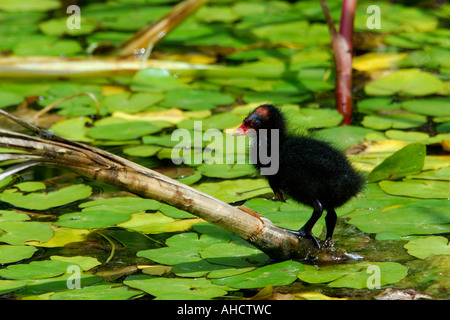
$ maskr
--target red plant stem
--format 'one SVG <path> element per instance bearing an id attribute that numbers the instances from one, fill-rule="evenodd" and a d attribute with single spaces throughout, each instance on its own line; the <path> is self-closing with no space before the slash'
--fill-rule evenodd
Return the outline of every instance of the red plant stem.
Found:
<path id="1" fill-rule="evenodd" d="M 336 108 L 344 117 L 343 121 L 340 125 L 351 125 L 352 107 L 352 44 L 354 17 L 356 8 L 357 0 L 344 0 L 342 8 L 340 27 L 339 33 L 337 32 L 326 4 L 326 0 L 320 0 L 327 24 L 329 28 L 332 39 L 332 44 L 334 52 L 334 57 L 336 69 Z"/>

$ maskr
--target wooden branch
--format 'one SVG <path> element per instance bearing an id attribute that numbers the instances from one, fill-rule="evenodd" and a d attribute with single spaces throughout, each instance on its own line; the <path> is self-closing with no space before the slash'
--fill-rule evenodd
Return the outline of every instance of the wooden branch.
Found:
<path id="1" fill-rule="evenodd" d="M 313 259 L 319 261 L 342 261 L 351 258 L 341 249 L 331 248 L 318 251 L 309 239 L 300 238 L 284 229 L 276 227 L 270 221 L 254 211 L 244 207 L 238 208 L 218 200 L 208 195 L 157 172 L 105 151 L 94 147 L 65 139 L 30 124 L 26 124 L 27 128 L 38 134 L 42 137 L 31 136 L 7 130 L 0 129 L 0 147 L 5 148 L 25 151 L 34 162 L 30 164 L 42 163 L 69 169 L 83 176 L 113 185 L 146 198 L 151 198 L 189 212 L 211 223 L 227 230 L 237 235 L 263 251 L 273 258 L 284 260 L 289 259 L 306 260 Z M 23 126 L 24 122 L 0 109 L 0 113 Z M 23 153 L 19 154 L 7 153 L 8 159 L 22 159 L 27 158 Z M 26 162 L 24 168 L 28 167 Z"/>

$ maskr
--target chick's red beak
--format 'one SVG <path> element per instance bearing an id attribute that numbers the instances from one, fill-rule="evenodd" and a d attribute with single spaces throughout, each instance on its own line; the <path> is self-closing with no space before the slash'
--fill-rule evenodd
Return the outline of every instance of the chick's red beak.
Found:
<path id="1" fill-rule="evenodd" d="M 240 127 L 237 128 L 233 134 L 233 136 L 240 136 L 247 135 L 247 133 L 248 127 L 244 124 L 246 123 L 242 123 Z"/>

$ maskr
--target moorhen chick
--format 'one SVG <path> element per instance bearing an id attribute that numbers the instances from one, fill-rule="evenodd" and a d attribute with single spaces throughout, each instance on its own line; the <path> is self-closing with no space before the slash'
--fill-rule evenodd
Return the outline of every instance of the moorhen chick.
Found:
<path id="1" fill-rule="evenodd" d="M 251 155 L 255 148 L 260 148 L 262 144 L 267 144 L 264 150 L 273 150 L 278 153 L 279 165 L 276 173 L 269 175 L 263 175 L 268 181 L 270 186 L 280 201 L 285 201 L 283 194 L 288 196 L 296 201 L 309 206 L 314 209 L 311 217 L 299 231 L 291 231 L 299 236 L 309 238 L 320 250 L 320 244 L 312 233 L 312 229 L 324 210 L 328 212 L 325 218 L 327 231 L 324 245 L 329 247 L 337 220 L 335 209 L 341 206 L 354 196 L 362 189 L 364 182 L 362 175 L 355 170 L 348 161 L 344 154 L 325 142 L 302 135 L 288 133 L 286 129 L 286 121 L 282 113 L 274 106 L 267 103 L 258 107 L 245 118 L 242 124 L 233 135 L 248 135 L 253 136 L 254 140 L 251 145 Z M 252 162 L 262 174 L 261 168 L 268 167 L 267 161 L 261 161 L 259 154 Z"/>

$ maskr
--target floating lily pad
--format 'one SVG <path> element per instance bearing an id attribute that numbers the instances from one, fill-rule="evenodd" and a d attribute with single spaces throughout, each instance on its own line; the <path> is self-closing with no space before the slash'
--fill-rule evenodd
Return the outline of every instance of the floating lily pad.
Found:
<path id="1" fill-rule="evenodd" d="M 92 211 L 101 211 L 101 210 L 117 212 L 122 213 L 133 213 L 140 212 L 148 210 L 158 210 L 159 206 L 162 204 L 157 201 L 150 199 L 146 199 L 138 197 L 115 197 L 109 198 L 95 200 L 82 203 L 79 207 L 84 208 L 82 212 Z"/>
<path id="2" fill-rule="evenodd" d="M 183 263 L 189 263 L 202 260 L 199 253 L 202 249 L 214 244 L 228 242 L 230 236 L 226 235 L 215 236 L 207 234 L 202 235 L 200 238 L 194 233 L 183 233 L 170 238 L 165 242 L 169 247 L 139 251 L 137 254 L 138 257 L 144 257 L 162 264 L 171 265 L 175 265 Z"/>
<path id="3" fill-rule="evenodd" d="M 273 192 L 266 181 L 262 179 L 239 179 L 235 180 L 228 180 L 217 182 L 208 182 L 202 183 L 195 187 L 195 188 L 216 198 L 228 203 L 252 198 L 261 195 L 269 193 L 272 194 Z"/>
<path id="4" fill-rule="evenodd" d="M 53 191 L 47 193 L 35 192 L 27 194 L 23 194 L 14 188 L 5 190 L 3 193 L 0 193 L 0 200 L 8 203 L 16 207 L 34 210 L 43 210 L 68 204 L 85 198 L 91 195 L 92 192 L 91 187 L 85 185 L 79 184 L 77 185 L 73 185 Z"/>
<path id="5" fill-rule="evenodd" d="M 179 90 L 173 90 L 166 93 L 165 100 L 160 103 L 160 104 L 166 107 L 174 107 L 179 108 L 185 110 L 197 110 L 212 109 L 217 106 L 222 105 L 228 105 L 234 103 L 234 98 L 229 94 L 222 93 L 214 91 L 206 90 L 195 90 L 197 89 L 187 90 L 181 89 Z"/>
<path id="6" fill-rule="evenodd" d="M 408 175 L 407 178 L 416 179 L 424 179 L 437 180 L 441 180 L 450 181 L 450 167 L 446 167 L 435 170 L 422 171 L 421 173 Z"/>
<path id="7" fill-rule="evenodd" d="M 338 125 L 342 121 L 343 117 L 337 110 L 333 109 L 316 109 L 300 108 L 297 112 L 287 111 L 286 113 L 288 121 L 288 124 L 295 128 L 314 128 L 333 127 Z"/>
<path id="8" fill-rule="evenodd" d="M 49 258 L 53 261 L 62 261 L 77 265 L 83 270 L 88 270 L 93 268 L 97 266 L 102 264 L 95 258 L 86 256 L 73 256 L 69 257 L 61 256 L 52 256 Z"/>
<path id="9" fill-rule="evenodd" d="M 448 182 L 443 181 L 421 180 L 417 180 L 405 180 L 397 182 L 391 181 L 381 181 L 379 184 L 382 190 L 389 194 L 403 196 L 407 196 L 421 198 L 441 198 L 445 199 L 450 198 L 450 192 L 448 188 Z"/>
<path id="10" fill-rule="evenodd" d="M 78 141 L 83 142 L 91 142 L 94 140 L 87 137 L 85 133 L 89 130 L 88 126 L 92 124 L 92 120 L 87 117 L 75 117 L 75 118 L 63 120 L 56 123 L 51 126 L 50 130 L 54 132 L 55 134 L 70 140 Z"/>
<path id="11" fill-rule="evenodd" d="M 204 220 L 198 219 L 190 219 L 176 220 L 165 215 L 159 212 L 154 213 L 136 213 L 132 215 L 130 220 L 120 224 L 118 226 L 129 229 L 148 234 L 149 233 L 153 234 L 157 233 L 174 232 L 186 231 L 190 229 L 194 224 Z"/>
<path id="12" fill-rule="evenodd" d="M 331 143 L 343 151 L 351 146 L 365 141 L 365 136 L 370 133 L 375 133 L 377 132 L 371 129 L 354 126 L 342 126 L 336 127 L 323 129 L 315 131 L 313 136 L 327 141 Z"/>
<path id="13" fill-rule="evenodd" d="M 377 210 L 354 218 L 349 221 L 350 224 L 354 225 L 364 232 L 369 233 L 392 232 L 402 236 L 418 234 L 425 234 L 444 233 L 450 231 L 450 213 L 448 209 L 448 200 L 429 200 L 425 201 L 415 202 L 388 210 Z"/>
<path id="14" fill-rule="evenodd" d="M 86 212 L 77 212 L 64 214 L 59 216 L 58 220 L 54 224 L 59 226 L 71 228 L 82 229 L 96 229 L 110 227 L 129 220 L 131 219 L 131 215 L 126 213 L 116 212 L 110 212 L 102 210 L 97 211 L 93 210 L 90 210 Z"/>
<path id="15" fill-rule="evenodd" d="M 3 0 L 0 5 L 0 9 L 11 12 L 37 11 L 43 12 L 55 9 L 60 8 L 61 4 L 58 0 L 26 0 L 18 2 L 13 0 Z"/>
<path id="16" fill-rule="evenodd" d="M 411 100 L 405 101 L 400 104 L 401 108 L 409 111 L 426 115 L 435 116 L 450 116 L 450 98 L 432 98 L 434 99 L 429 99 Z"/>
<path id="17" fill-rule="evenodd" d="M 80 44 L 74 40 L 57 40 L 50 38 L 45 38 L 43 39 L 32 39 L 26 42 L 22 42 L 13 47 L 13 51 L 15 55 L 24 56 L 72 56 L 82 51 L 82 48 Z"/>
<path id="18" fill-rule="evenodd" d="M 126 122 L 122 123 L 100 125 L 96 126 L 86 132 L 86 135 L 90 137 L 95 139 L 112 140 L 126 140 L 138 138 L 142 136 L 154 133 L 160 131 L 161 129 L 160 127 L 153 125 L 147 122 Z"/>
<path id="19" fill-rule="evenodd" d="M 110 284 L 99 284 L 101 285 L 90 286 L 75 290 L 68 290 L 55 293 L 51 295 L 50 299 L 53 300 L 126 300 L 138 295 L 142 294 L 142 292 L 137 290 L 132 290 L 125 286 L 119 285 L 113 286 Z"/>
<path id="20" fill-rule="evenodd" d="M 421 238 L 414 240 L 409 241 L 404 247 L 407 249 L 409 254 L 421 259 L 425 259 L 432 255 L 436 255 L 445 254 L 450 255 L 450 247 L 448 243 L 448 239 L 444 237 L 440 236 L 433 236 L 431 237 Z"/>
<path id="21" fill-rule="evenodd" d="M 204 175 L 208 177 L 218 178 L 229 179 L 246 176 L 256 173 L 256 169 L 252 165 L 248 164 L 235 164 L 231 165 L 227 164 L 203 164 L 198 167 L 199 171 Z"/>
<path id="22" fill-rule="evenodd" d="M 112 113 L 116 111 L 123 111 L 129 113 L 136 113 L 142 111 L 164 99 L 164 95 L 157 93 L 145 92 L 132 94 L 128 92 L 127 92 L 106 96 L 102 103 L 107 107 L 109 112 Z"/>
<path id="23" fill-rule="evenodd" d="M 130 287 L 145 291 L 160 300 L 176 300 L 209 299 L 226 295 L 229 288 L 226 286 L 212 284 L 210 280 L 203 278 L 186 279 L 154 277 L 150 276 L 139 275 L 137 276 L 129 276 L 124 282 L 124 284 Z"/>
<path id="24" fill-rule="evenodd" d="M 331 287 L 346 287 L 360 289 L 367 288 L 373 283 L 369 277 L 376 276 L 371 268 L 375 267 L 379 272 L 379 285 L 382 286 L 400 281 L 405 278 L 408 272 L 408 268 L 398 263 L 392 262 L 362 262 L 356 264 L 338 265 L 322 266 L 318 267 L 314 266 L 304 266 L 305 270 L 297 275 L 300 279 L 300 280 L 311 283 L 327 283 Z"/>
<path id="25" fill-rule="evenodd" d="M 296 280 L 299 272 L 305 270 L 301 263 L 293 261 L 284 261 L 286 262 L 277 263 L 258 268 L 252 271 L 234 276 L 220 279 L 213 279 L 213 283 L 222 285 L 226 285 L 235 288 L 258 288 L 268 286 L 266 285 L 279 286 L 288 285 Z"/>
<path id="26" fill-rule="evenodd" d="M 433 94 L 437 92 L 442 88 L 443 84 L 442 80 L 431 74 L 417 69 L 409 69 L 403 70 L 395 71 L 388 75 L 378 79 L 366 85 L 365 90 L 366 94 L 373 96 L 387 96 L 395 94 L 398 94 L 402 96 L 423 96 Z"/>
<path id="27" fill-rule="evenodd" d="M 42 261 L 34 261 L 28 264 L 19 264 L 11 265 L 4 269 L 0 270 L 0 276 L 7 279 L 25 280 L 28 279 L 37 279 L 53 277 L 61 275 L 66 272 L 68 267 L 72 265 L 71 263 L 60 261 L 44 260 Z"/>
<path id="28" fill-rule="evenodd" d="M 134 76 L 131 82 L 131 89 L 134 91 L 142 91 L 157 92 L 171 90 L 187 89 L 190 86 L 178 79 L 172 75 L 166 70 L 157 68 L 149 68 L 138 71 Z"/>
<path id="29" fill-rule="evenodd" d="M 43 223 L 32 221 L 6 221 L 4 222 L 0 222 L 0 242 L 8 243 L 14 245 L 22 245 L 29 241 L 33 241 L 46 242 L 50 240 L 53 234 L 53 231 L 49 225 Z"/>
<path id="30" fill-rule="evenodd" d="M 0 108 L 2 108 L 19 104 L 24 101 L 24 98 L 20 95 L 12 92 L 0 91 Z"/>
<path id="31" fill-rule="evenodd" d="M 68 19 L 67 17 L 52 19 L 43 22 L 39 24 L 41 31 L 46 34 L 52 36 L 60 36 L 65 35 L 75 36 L 86 35 L 91 33 L 97 28 L 97 24 L 94 21 L 84 18 L 82 14 L 80 16 L 80 28 L 76 28 L 70 29 L 68 26 Z"/>
<path id="32" fill-rule="evenodd" d="M 424 164 L 426 153 L 426 149 L 425 145 L 418 143 L 414 143 L 406 146 L 385 159 L 382 163 L 377 166 L 369 173 L 368 178 L 369 182 L 374 182 L 382 180 L 396 180 L 410 174 L 419 173 L 422 169 Z"/>
<path id="33" fill-rule="evenodd" d="M 30 258 L 34 253 L 37 249 L 35 247 L 31 246 L 6 245 L 0 245 L 0 264 L 6 264 L 16 262 L 21 260 Z M 2 238 L 0 235 L 0 239 Z M 1 229 L 1 224 L 0 227 Z"/>
<path id="34" fill-rule="evenodd" d="M 251 245 L 241 240 L 236 240 L 228 243 L 220 243 L 211 245 L 200 251 L 201 257 L 211 263 L 234 266 L 243 267 L 254 265 L 256 263 L 267 263 L 270 258 L 263 252 Z"/>
<path id="35" fill-rule="evenodd" d="M 18 188 L 20 191 L 25 192 L 32 192 L 45 189 L 46 187 L 47 186 L 43 183 L 38 181 L 29 181 L 20 183 L 14 185 L 14 187 Z"/>
<path id="36" fill-rule="evenodd" d="M 10 292 L 12 292 L 24 288 L 27 283 L 27 281 L 19 280 L 0 280 L 0 295 Z"/>
<path id="37" fill-rule="evenodd" d="M 392 128 L 397 129 L 404 129 L 418 127 L 426 123 L 427 121 L 426 117 L 422 115 L 414 114 L 407 114 L 399 113 L 401 114 L 383 115 L 376 114 L 372 115 L 366 115 L 361 123 L 365 127 L 377 130 L 384 130 Z"/>

